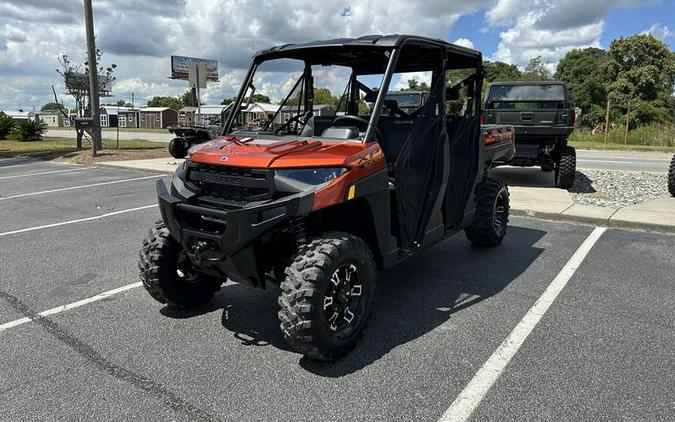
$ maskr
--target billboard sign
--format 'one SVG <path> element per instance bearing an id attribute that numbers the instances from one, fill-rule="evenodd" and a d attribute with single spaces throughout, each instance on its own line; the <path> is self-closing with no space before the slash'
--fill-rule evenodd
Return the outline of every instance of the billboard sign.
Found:
<path id="1" fill-rule="evenodd" d="M 207 71 L 206 75 L 206 79 L 212 81 L 218 81 L 218 62 L 215 60 L 182 56 L 175 56 L 171 55 L 171 78 L 178 79 L 189 80 L 190 63 L 205 63 Z"/>

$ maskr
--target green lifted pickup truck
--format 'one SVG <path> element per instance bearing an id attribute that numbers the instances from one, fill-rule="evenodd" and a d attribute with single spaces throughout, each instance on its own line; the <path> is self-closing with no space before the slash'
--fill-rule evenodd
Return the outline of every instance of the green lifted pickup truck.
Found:
<path id="1" fill-rule="evenodd" d="M 573 186 L 576 170 L 576 154 L 574 148 L 567 145 L 567 139 L 574 129 L 575 119 L 575 112 L 570 103 L 568 90 L 563 82 L 553 81 L 514 81 L 512 82 L 495 82 L 489 85 L 485 98 L 483 119 L 485 124 L 513 125 L 516 132 L 516 154 L 512 160 L 500 164 L 519 166 L 540 166 L 543 171 L 555 171 L 555 182 L 557 187 L 566 189 Z"/>

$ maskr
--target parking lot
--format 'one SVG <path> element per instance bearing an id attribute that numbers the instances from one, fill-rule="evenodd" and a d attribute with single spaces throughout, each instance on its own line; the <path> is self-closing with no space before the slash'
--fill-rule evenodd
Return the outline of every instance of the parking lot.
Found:
<path id="1" fill-rule="evenodd" d="M 460 233 L 384 274 L 379 279 L 377 303 L 363 340 L 349 356 L 332 364 L 306 360 L 286 346 L 277 326 L 277 288 L 264 291 L 227 283 L 207 307 L 191 312 L 177 312 L 154 301 L 140 286 L 136 261 L 141 241 L 158 215 L 153 181 L 163 176 L 148 173 L 16 159 L 1 159 L 0 168 L 0 420 L 213 420 L 420 421 L 455 420 L 449 410 L 459 396 L 472 411 L 471 421 L 675 420 L 675 235 L 611 229 L 603 231 L 591 226 L 514 217 L 503 245 L 494 249 L 474 249 Z M 599 236 L 595 244 L 586 242 L 590 235 Z M 551 295 L 551 286 L 560 288 L 559 294 Z"/>

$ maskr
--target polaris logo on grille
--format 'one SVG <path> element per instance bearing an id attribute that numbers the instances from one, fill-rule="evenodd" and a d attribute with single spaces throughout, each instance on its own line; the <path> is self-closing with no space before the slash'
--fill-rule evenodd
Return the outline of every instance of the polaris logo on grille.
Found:
<path id="1" fill-rule="evenodd" d="M 222 162 L 228 161 L 229 157 L 227 156 L 222 156 L 220 159 L 221 163 Z"/>

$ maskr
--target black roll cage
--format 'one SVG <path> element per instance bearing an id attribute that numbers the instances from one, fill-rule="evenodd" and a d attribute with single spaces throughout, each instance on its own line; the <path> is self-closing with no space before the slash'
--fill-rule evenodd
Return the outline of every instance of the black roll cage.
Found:
<path id="1" fill-rule="evenodd" d="M 468 68 L 472 66 L 450 67 L 452 55 L 471 58 L 475 60 L 475 74 L 456 85 L 466 86 L 469 82 L 474 82 L 475 93 L 481 93 L 483 76 L 482 57 L 480 52 L 451 44 L 444 41 L 423 37 L 403 35 L 399 36 L 384 36 L 380 37 L 370 36 L 353 39 L 318 42 L 297 45 L 287 45 L 276 47 L 259 52 L 253 56 L 248 72 L 240 89 L 235 102 L 221 133 L 224 135 L 229 133 L 237 116 L 241 111 L 241 105 L 248 89 L 252 84 L 254 75 L 259 65 L 266 61 L 276 59 L 299 59 L 304 61 L 304 69 L 303 73 L 282 103 L 287 102 L 299 83 L 304 82 L 300 93 L 304 92 L 304 109 L 309 117 L 313 112 L 313 79 L 310 68 L 314 64 L 325 64 L 330 65 L 332 63 L 311 63 L 306 59 L 299 57 L 299 53 L 311 51 L 320 48 L 338 48 L 365 40 L 374 40 L 370 46 L 364 44 L 358 48 L 380 50 L 388 57 L 387 63 L 370 118 L 363 142 L 370 142 L 374 134 L 374 130 L 379 120 L 393 74 L 396 71 L 401 51 L 407 45 L 413 45 L 435 47 L 444 50 L 444 59 L 440 70 L 443 76 L 447 70 L 455 68 Z M 358 92 L 364 85 L 356 80 L 357 74 L 353 66 L 348 88 L 350 92 L 347 103 L 346 114 L 358 115 L 358 105 L 359 97 Z M 473 103 L 474 115 L 480 115 L 481 107 L 479 95 L 474 94 Z M 266 129 L 281 110 L 281 105 L 266 126 Z M 446 96 L 446 83 L 442 83 L 442 96 Z M 376 46 L 378 42 L 386 39 L 386 46 Z M 439 113 L 445 113 L 445 107 L 440 107 Z M 343 45 L 336 45 L 336 41 L 340 41 Z M 287 54 L 283 53 L 288 50 Z"/>

